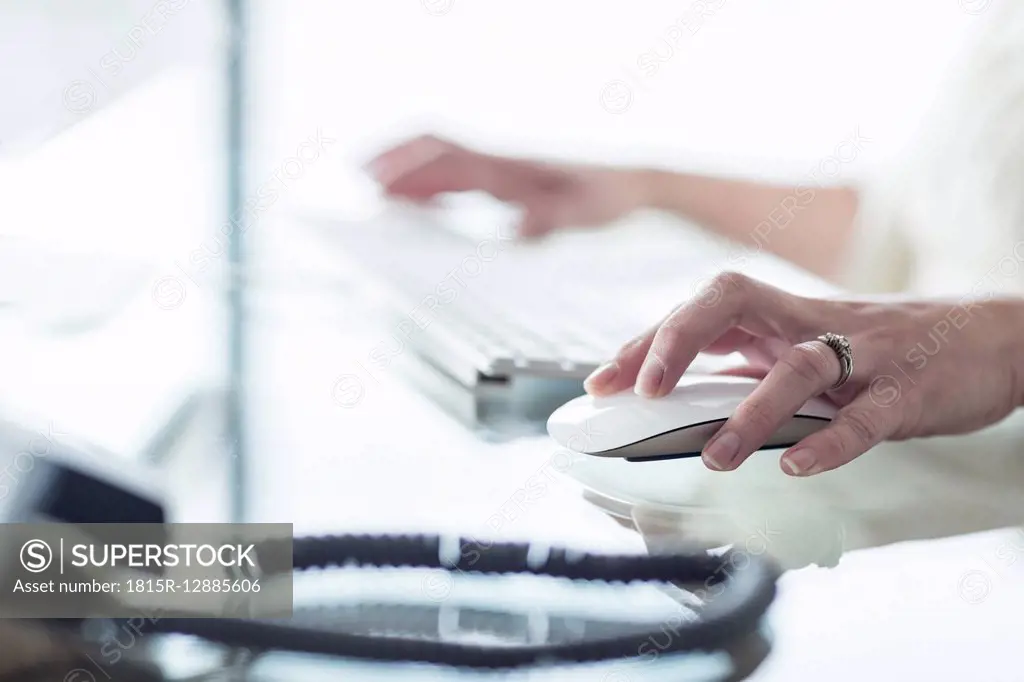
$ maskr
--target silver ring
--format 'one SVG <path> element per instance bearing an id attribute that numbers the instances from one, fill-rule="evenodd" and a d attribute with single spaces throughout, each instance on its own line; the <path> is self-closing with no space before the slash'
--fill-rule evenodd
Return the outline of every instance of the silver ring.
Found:
<path id="1" fill-rule="evenodd" d="M 847 337 L 829 332 L 817 337 L 817 340 L 822 342 L 835 352 L 841 366 L 841 373 L 839 378 L 830 390 L 835 390 L 840 388 L 848 381 L 852 374 L 854 365 L 851 345 Z"/>

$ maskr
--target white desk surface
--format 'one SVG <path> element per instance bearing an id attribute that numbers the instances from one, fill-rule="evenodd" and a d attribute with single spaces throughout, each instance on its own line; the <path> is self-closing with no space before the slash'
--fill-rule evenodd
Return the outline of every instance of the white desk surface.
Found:
<path id="1" fill-rule="evenodd" d="M 382 331 L 364 326 L 358 305 L 339 294 L 274 294 L 268 290 L 254 304 L 251 395 L 252 447 L 248 493 L 256 521 L 294 521 L 297 533 L 353 531 L 458 531 L 464 534 L 555 542 L 606 551 L 641 551 L 640 539 L 582 500 L 573 484 L 552 484 L 544 495 L 528 504 L 509 507 L 515 492 L 552 457 L 552 444 L 541 436 L 498 445 L 481 442 L 392 373 L 379 374 L 354 407 L 343 407 L 334 389 L 336 379 L 381 338 Z M 769 621 L 774 634 L 772 653 L 751 679 L 764 681 L 896 679 L 1019 681 L 1017 621 L 1024 606 L 1024 562 L 1016 561 L 1024 551 L 1024 536 L 1012 530 L 849 552 L 835 569 L 807 568 L 785 574 Z M 360 675 L 360 679 L 429 678 L 364 666 L 290 657 L 269 657 L 253 670 L 253 679 L 292 679 L 307 672 L 332 670 Z M 302 262 L 307 275 L 332 262 L 313 245 L 273 238 L 295 233 L 276 229 L 265 233 L 267 248 L 284 262 Z M 586 671 L 578 679 L 634 680 L 691 678 L 682 663 Z M 545 672 L 529 679 L 548 679 Z"/>
<path id="2" fill-rule="evenodd" d="M 344 407 L 335 388 L 336 379 L 381 338 L 382 330 L 366 325 L 365 309 L 341 291 L 294 286 L 281 287 L 277 285 L 255 286 L 251 311 L 250 451 L 246 489 L 254 521 L 293 521 L 297 533 L 360 531 L 456 531 L 469 535 L 549 542 L 603 551 L 643 551 L 642 541 L 583 500 L 572 483 L 552 483 L 542 496 L 523 505 L 513 502 L 525 480 L 549 463 L 553 445 L 541 436 L 505 443 L 483 443 L 404 382 L 399 373 L 382 373 L 353 407 Z M 1024 607 L 1024 535 L 1014 531 L 996 532 L 850 552 L 835 569 L 806 568 L 785 574 L 770 614 L 772 652 L 750 679 L 763 681 L 897 679 L 1019 681 L 1016 653 L 1019 646 L 1019 613 Z M 385 668 L 313 658 L 276 655 L 261 659 L 251 670 L 251 680 L 304 679 L 329 673 L 361 679 L 446 679 L 454 676 L 436 671 Z M 511 679 L 599 679 L 609 682 L 639 682 L 643 680 L 716 679 L 723 661 L 714 658 L 666 660 L 653 664 L 617 664 L 569 672 L 535 671 Z M 333 276 L 331 258 L 279 223 L 261 243 L 277 264 L 299 264 L 306 280 Z M 102 367 L 95 367 L 64 395 L 67 412 L 82 426 L 102 410 L 89 391 L 111 390 Z M 40 354 L 24 366 L 7 359 L 3 372 L 24 381 L 45 368 L 53 378 L 72 367 L 77 358 Z M 148 340 L 121 333 L 124 348 L 158 339 L 162 328 L 154 321 Z M 133 360 L 140 369 L 164 358 L 157 345 Z M 130 371 L 117 383 L 127 401 Z M 115 358 L 120 345 L 102 344 Z M 32 345 L 26 340 L 13 350 L 28 352 Z"/>

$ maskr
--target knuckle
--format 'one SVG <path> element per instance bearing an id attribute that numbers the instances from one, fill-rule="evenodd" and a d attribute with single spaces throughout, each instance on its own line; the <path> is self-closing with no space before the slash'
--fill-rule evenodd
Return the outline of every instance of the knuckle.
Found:
<path id="1" fill-rule="evenodd" d="M 689 301 L 680 304 L 665 318 L 660 328 L 663 330 L 671 329 L 673 330 L 683 326 L 686 317 L 692 306 Z"/>
<path id="2" fill-rule="evenodd" d="M 683 333 L 681 327 L 666 321 L 656 334 L 652 347 L 652 351 L 664 354 L 678 345 Z"/>
<path id="3" fill-rule="evenodd" d="M 770 405 L 763 401 L 746 404 L 739 408 L 734 417 L 745 429 L 761 434 L 770 435 L 777 426 L 773 411 Z"/>
<path id="4" fill-rule="evenodd" d="M 734 271 L 723 271 L 715 276 L 712 281 L 713 285 L 720 291 L 727 292 L 732 296 L 738 296 L 742 298 L 749 292 L 751 288 L 752 280 L 747 276 L 741 273 Z"/>
<path id="5" fill-rule="evenodd" d="M 644 333 L 635 337 L 622 346 L 615 355 L 615 360 L 620 361 L 624 360 L 632 356 L 645 346 L 645 344 L 650 337 L 648 333 Z"/>
<path id="6" fill-rule="evenodd" d="M 634 344 L 628 344 L 618 350 L 613 357 L 613 361 L 620 364 L 629 359 L 636 353 Z"/>
<path id="7" fill-rule="evenodd" d="M 437 148 L 450 148 L 454 146 L 445 139 L 435 134 L 429 133 L 418 136 L 413 142 L 420 145 L 426 145 Z"/>
<path id="8" fill-rule="evenodd" d="M 842 432 L 835 428 L 826 428 L 818 433 L 817 436 L 820 441 L 815 445 L 815 449 L 819 451 L 821 461 L 845 461 L 847 452 L 852 448 L 844 439 Z"/>
<path id="9" fill-rule="evenodd" d="M 684 327 L 684 321 L 687 309 L 689 309 L 685 303 L 673 310 L 657 330 L 657 335 L 659 336 L 671 334 L 675 335 L 679 333 L 679 329 Z"/>
<path id="10" fill-rule="evenodd" d="M 881 422 L 877 415 L 869 410 L 861 408 L 848 408 L 841 413 L 841 423 L 852 435 L 858 445 L 863 447 L 867 447 L 879 440 L 881 432 Z"/>
<path id="11" fill-rule="evenodd" d="M 831 359 L 819 344 L 800 344 L 793 347 L 780 358 L 780 362 L 794 374 L 806 383 L 815 385 L 831 383 L 833 370 Z"/>

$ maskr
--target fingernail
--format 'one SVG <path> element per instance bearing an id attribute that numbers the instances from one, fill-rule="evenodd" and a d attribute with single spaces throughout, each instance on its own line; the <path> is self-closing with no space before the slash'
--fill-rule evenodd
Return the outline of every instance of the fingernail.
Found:
<path id="1" fill-rule="evenodd" d="M 615 362 L 608 362 L 599 367 L 584 380 L 584 387 L 587 391 L 593 388 L 600 388 L 606 385 L 615 378 L 619 371 L 619 365 Z"/>
<path id="2" fill-rule="evenodd" d="M 634 390 L 637 395 L 650 398 L 656 396 L 660 387 L 664 374 L 664 370 L 660 362 L 655 357 L 648 357 L 641 369 L 638 375 L 637 381 Z"/>
<path id="3" fill-rule="evenodd" d="M 808 449 L 800 449 L 788 453 L 783 456 L 781 463 L 786 472 L 793 476 L 802 476 L 811 472 L 816 465 L 817 461 L 814 452 Z"/>
<path id="4" fill-rule="evenodd" d="M 740 447 L 740 438 L 735 432 L 728 432 L 715 437 L 705 448 L 703 458 L 710 467 L 719 471 L 727 469 L 738 452 Z"/>

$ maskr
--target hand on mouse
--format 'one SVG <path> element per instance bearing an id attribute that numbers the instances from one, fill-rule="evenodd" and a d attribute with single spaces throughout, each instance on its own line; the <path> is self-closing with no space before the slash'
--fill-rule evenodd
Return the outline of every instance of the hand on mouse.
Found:
<path id="1" fill-rule="evenodd" d="M 751 364 L 736 373 L 764 375 L 762 382 L 707 444 L 702 455 L 707 467 L 717 470 L 733 470 L 754 452 L 810 398 L 823 393 L 841 408 L 829 426 L 805 438 L 782 455 L 780 466 L 793 476 L 810 476 L 842 466 L 882 441 L 967 433 L 1000 421 L 1024 402 L 1024 301 L 1017 299 L 881 302 L 813 299 L 795 296 L 740 274 L 725 273 L 715 278 L 702 295 L 679 306 L 659 323 L 623 347 L 612 361 L 598 369 L 585 382 L 587 392 L 601 396 L 632 388 L 640 395 L 656 399 L 670 392 L 699 352 L 716 354 L 741 353 Z M 830 390 L 842 374 L 837 353 L 816 338 L 827 332 L 845 335 L 852 346 L 853 370 L 849 380 L 837 390 Z"/>
<path id="2" fill-rule="evenodd" d="M 500 200 L 520 205 L 526 210 L 517 233 L 522 237 L 538 237 L 554 230 L 569 227 L 597 226 L 613 221 L 645 205 L 645 187 L 639 172 L 621 169 L 560 165 L 483 154 L 433 136 L 421 136 L 381 153 L 368 164 L 368 169 L 389 195 L 423 202 L 446 192 L 485 191 Z"/>

